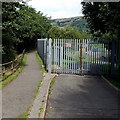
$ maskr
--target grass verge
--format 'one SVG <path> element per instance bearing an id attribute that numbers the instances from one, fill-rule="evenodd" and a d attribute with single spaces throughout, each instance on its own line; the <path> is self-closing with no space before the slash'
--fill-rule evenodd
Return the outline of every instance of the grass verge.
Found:
<path id="1" fill-rule="evenodd" d="M 44 68 L 43 62 L 39 55 L 38 54 L 37 50 L 36 52 L 36 57 L 40 66 L 42 74 L 43 74 L 42 77 L 42 78 L 39 83 L 35 91 L 36 94 L 35 99 L 37 95 L 37 94 L 39 91 L 40 85 L 41 87 L 42 82 L 44 79 L 44 73 L 46 73 L 45 66 Z"/>
<path id="2" fill-rule="evenodd" d="M 5 79 L 4 81 L 0 82 L 0 89 L 3 88 L 13 80 L 20 74 L 18 73 L 21 73 L 25 66 L 27 59 L 27 54 L 25 54 L 23 58 L 22 63 L 21 62 L 20 66 L 15 73 L 14 73 Z"/>
<path id="3" fill-rule="evenodd" d="M 105 77 L 110 83 L 119 89 L 120 89 L 120 81 L 117 79 L 112 78 L 108 77 Z"/>
<path id="4" fill-rule="evenodd" d="M 44 73 L 46 73 L 45 67 L 42 60 L 38 54 L 37 50 L 36 53 L 36 57 L 39 63 L 41 68 L 41 72 Z"/>

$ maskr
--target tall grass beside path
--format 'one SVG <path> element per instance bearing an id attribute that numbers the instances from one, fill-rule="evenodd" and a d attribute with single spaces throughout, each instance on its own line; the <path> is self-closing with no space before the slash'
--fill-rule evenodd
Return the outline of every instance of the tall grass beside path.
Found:
<path id="1" fill-rule="evenodd" d="M 46 73 L 45 67 L 42 60 L 39 55 L 37 51 L 36 52 L 36 57 L 40 65 L 41 69 L 42 74 L 43 73 Z"/>

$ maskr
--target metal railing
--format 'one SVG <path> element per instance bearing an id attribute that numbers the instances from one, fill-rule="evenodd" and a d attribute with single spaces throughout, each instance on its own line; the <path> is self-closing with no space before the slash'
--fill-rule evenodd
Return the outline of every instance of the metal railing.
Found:
<path id="1" fill-rule="evenodd" d="M 0 72 L 1 80 L 0 81 L 4 81 L 6 77 L 7 77 L 13 74 L 19 67 L 19 66 L 21 63 L 22 62 L 25 51 L 24 49 L 23 52 L 19 55 L 16 57 L 17 58 L 12 61 L 2 64 L 0 64 Z"/>
<path id="2" fill-rule="evenodd" d="M 85 39 L 38 39 L 38 45 L 37 43 L 38 52 L 44 63 L 48 72 L 58 73 L 62 73 L 81 74 L 109 74 L 109 72 L 111 68 L 111 60 L 110 62 L 111 55 L 111 51 L 109 48 L 109 42 L 102 42 L 98 40 L 94 41 L 95 40 Z"/>

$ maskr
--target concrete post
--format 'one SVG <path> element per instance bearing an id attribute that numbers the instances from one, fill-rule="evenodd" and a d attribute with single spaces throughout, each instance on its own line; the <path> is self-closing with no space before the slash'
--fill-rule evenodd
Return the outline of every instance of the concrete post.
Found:
<path id="1" fill-rule="evenodd" d="M 52 65 L 52 39 L 50 37 L 49 42 L 49 46 L 48 50 L 49 48 L 48 55 L 48 60 L 47 58 L 48 62 L 48 72 L 51 73 Z"/>

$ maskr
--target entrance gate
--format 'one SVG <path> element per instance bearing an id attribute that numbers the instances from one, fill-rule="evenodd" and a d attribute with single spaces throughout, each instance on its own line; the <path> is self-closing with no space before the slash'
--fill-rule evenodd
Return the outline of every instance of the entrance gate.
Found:
<path id="1" fill-rule="evenodd" d="M 59 73 L 69 73 L 80 74 L 82 71 L 81 67 L 82 68 L 81 64 L 82 65 L 80 62 L 80 55 L 81 57 L 80 50 L 80 44 L 81 46 L 80 40 L 70 40 L 72 39 L 65 40 L 61 39 L 57 40 L 59 39 L 54 39 L 53 42 L 53 57 L 52 72 Z"/>
<path id="2" fill-rule="evenodd" d="M 44 54 L 47 53 L 45 60 L 47 61 L 46 64 L 47 70 L 50 72 L 56 73 L 75 74 L 101 74 L 101 72 L 108 72 L 109 68 L 109 57 L 110 53 L 106 44 L 101 43 L 97 41 L 82 39 L 84 40 L 74 39 L 51 39 L 47 40 L 46 38 L 46 45 L 44 49 L 47 48 L 45 53 L 45 51 L 44 50 Z M 39 42 L 38 43 L 39 45 Z"/>

